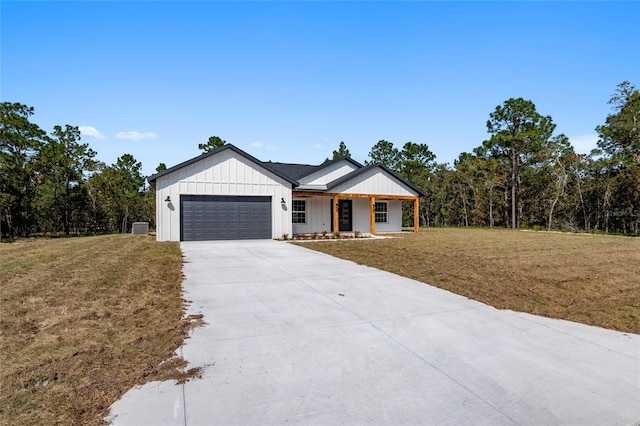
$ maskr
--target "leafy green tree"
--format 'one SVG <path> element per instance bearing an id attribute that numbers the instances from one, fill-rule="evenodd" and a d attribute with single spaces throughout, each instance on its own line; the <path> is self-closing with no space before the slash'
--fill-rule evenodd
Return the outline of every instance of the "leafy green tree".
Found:
<path id="1" fill-rule="evenodd" d="M 464 226 L 483 226 L 486 222 L 485 211 L 484 209 L 486 196 L 482 178 L 483 164 L 485 160 L 473 154 L 463 152 L 454 163 L 455 171 L 455 181 L 462 203 L 462 207 L 460 211 L 460 217 L 464 219 Z"/>
<path id="2" fill-rule="evenodd" d="M 581 154 L 576 154 L 575 159 L 571 164 L 571 181 L 574 187 L 573 193 L 576 198 L 575 206 L 576 210 L 573 219 L 577 226 L 589 232 L 591 228 L 591 224 L 585 195 L 586 193 L 586 187 L 588 187 L 588 171 L 592 162 L 589 155 Z"/>
<path id="3" fill-rule="evenodd" d="M 627 164 L 640 164 L 640 93 L 629 81 L 624 81 L 618 85 L 616 91 L 609 100 L 609 104 L 613 105 L 614 112 L 607 117 L 604 125 L 596 127 L 599 137 L 598 145 L 601 150 L 617 161 Z"/>
<path id="4" fill-rule="evenodd" d="M 545 168 L 550 176 L 551 188 L 551 192 L 548 203 L 548 209 L 547 230 L 551 231 L 553 223 L 553 216 L 557 206 L 562 197 L 566 195 L 566 190 L 570 180 L 571 164 L 577 160 L 575 152 L 568 139 L 563 133 L 551 139 L 550 143 L 547 147 L 547 152 L 548 160 Z"/>
<path id="5" fill-rule="evenodd" d="M 158 173 L 163 171 L 167 169 L 167 167 L 165 163 L 160 163 L 155 169 Z"/>
<path id="6" fill-rule="evenodd" d="M 613 210 L 613 197 L 615 186 L 615 166 L 611 159 L 602 154 L 602 150 L 594 150 L 585 168 L 585 187 L 584 196 L 588 219 L 586 220 L 587 228 L 596 231 L 610 232 L 610 224 L 611 214 Z"/>
<path id="7" fill-rule="evenodd" d="M 351 157 L 351 156 L 350 152 L 343 141 L 341 141 L 339 145 L 338 150 L 334 150 L 333 153 L 333 159 L 337 159 L 343 157 Z"/>
<path id="8" fill-rule="evenodd" d="M 103 172 L 108 167 L 102 162 L 97 162 L 95 166 L 95 172 L 90 175 L 85 183 L 87 191 L 88 209 L 88 231 L 94 234 L 101 233 L 112 232 L 109 225 L 109 221 L 107 212 L 108 210 L 105 205 L 101 191 L 108 179 Z"/>
<path id="9" fill-rule="evenodd" d="M 2 102 L 0 106 L 0 225 L 3 234 L 13 236 L 17 235 L 28 236 L 34 226 L 33 205 L 38 177 L 38 172 L 36 158 L 42 146 L 46 133 L 35 124 L 28 121 L 34 112 L 34 108 L 18 103 Z"/>
<path id="10" fill-rule="evenodd" d="M 455 171 L 450 168 L 445 162 L 434 165 L 433 174 L 427 183 L 426 192 L 427 195 L 421 200 L 421 204 L 426 210 L 426 215 L 425 222 L 426 226 L 449 226 L 454 224 L 450 219 L 456 216 L 455 212 L 459 210 L 454 189 Z"/>
<path id="11" fill-rule="evenodd" d="M 204 152 L 202 153 L 206 153 L 212 151 L 221 147 L 227 143 L 226 141 L 217 136 L 212 136 L 208 139 L 207 143 L 202 143 L 198 145 L 198 148 Z"/>
<path id="12" fill-rule="evenodd" d="M 141 164 L 131 154 L 125 154 L 118 158 L 115 164 L 108 166 L 102 164 L 98 173 L 92 174 L 87 183 L 93 204 L 95 221 L 97 228 L 107 232 L 118 232 L 125 233 L 130 231 L 132 223 L 137 220 L 149 221 L 149 212 L 147 191 L 145 187 L 145 178 L 141 174 Z"/>
<path id="13" fill-rule="evenodd" d="M 129 229 L 138 208 L 141 197 L 144 191 L 145 178 L 141 173 L 141 163 L 135 160 L 133 156 L 129 154 L 125 154 L 118 158 L 114 168 L 119 178 L 118 181 L 122 195 L 121 214 L 121 225 L 120 229 L 122 233 L 126 233 Z"/>
<path id="14" fill-rule="evenodd" d="M 374 145 L 369 153 L 371 160 L 366 162 L 366 164 L 379 163 L 384 165 L 397 172 L 399 167 L 400 154 L 399 150 L 393 146 L 393 143 L 385 140 L 380 140 Z"/>
<path id="15" fill-rule="evenodd" d="M 488 221 L 487 225 L 493 228 L 496 224 L 501 224 L 500 215 L 496 215 L 496 212 L 504 211 L 505 205 L 506 194 L 508 187 L 508 172 L 504 164 L 496 158 L 487 156 L 487 151 L 483 145 L 474 149 L 474 155 L 478 162 L 478 169 L 479 177 L 484 187 L 486 200 Z M 503 213 L 503 217 L 506 219 L 507 215 Z"/>
<path id="16" fill-rule="evenodd" d="M 401 176 L 410 182 L 419 187 L 423 188 L 427 180 L 434 165 L 435 156 L 426 144 L 419 144 L 411 142 L 406 142 L 399 153 L 398 160 L 398 171 Z"/>
<path id="17" fill-rule="evenodd" d="M 419 144 L 411 142 L 407 142 L 399 152 L 398 157 L 398 162 L 396 168 L 399 175 L 419 188 L 424 190 L 428 187 L 434 165 L 435 156 L 430 150 L 426 144 Z M 403 216 L 409 223 L 413 223 L 414 211 L 412 207 L 408 202 L 403 204 L 404 211 Z M 426 210 L 421 208 L 422 223 L 427 224 Z M 427 205 L 427 201 L 423 199 L 422 204 Z"/>
<path id="18" fill-rule="evenodd" d="M 70 235 L 70 229 L 74 206 L 74 200 L 81 192 L 81 187 L 84 183 L 85 173 L 95 168 L 96 162 L 92 160 L 96 153 L 88 145 L 79 143 L 81 136 L 78 127 L 66 125 L 64 129 L 60 126 L 55 126 L 52 135 L 48 138 L 48 142 L 41 151 L 41 163 L 46 171 L 46 178 L 49 188 L 52 192 L 51 203 L 52 212 L 59 211 L 65 235 Z"/>
<path id="19" fill-rule="evenodd" d="M 522 206 L 520 203 L 520 215 L 516 213 L 518 205 L 518 198 L 523 170 L 528 165 L 537 161 L 537 155 L 548 141 L 555 129 L 555 125 L 550 116 L 543 116 L 538 113 L 533 102 L 519 98 L 510 98 L 501 106 L 497 106 L 487 122 L 487 128 L 492 137 L 483 144 L 489 155 L 508 161 L 510 167 L 511 215 L 512 228 L 518 227 L 518 218 L 522 214 Z"/>
<path id="20" fill-rule="evenodd" d="M 325 158 L 324 163 L 326 163 L 332 160 L 333 159 L 338 159 L 344 157 L 351 157 L 351 155 L 345 143 L 342 141 L 339 146 L 338 150 L 334 150 L 332 154 L 332 159 L 328 158 L 329 157 Z"/>
<path id="21" fill-rule="evenodd" d="M 602 197 L 602 203 L 605 219 L 605 228 L 607 232 L 611 229 L 621 233 L 636 235 L 640 234 L 640 92 L 628 80 L 620 83 L 608 103 L 613 106 L 613 112 L 607 116 L 605 124 L 596 128 L 599 136 L 598 145 L 603 156 L 597 161 L 603 165 L 603 170 L 607 180 Z"/>

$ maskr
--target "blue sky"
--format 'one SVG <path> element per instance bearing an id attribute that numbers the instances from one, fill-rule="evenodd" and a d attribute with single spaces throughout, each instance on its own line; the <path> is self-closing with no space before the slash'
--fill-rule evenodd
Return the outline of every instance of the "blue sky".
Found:
<path id="1" fill-rule="evenodd" d="M 110 164 L 127 152 L 143 163 L 143 173 L 152 174 L 161 161 L 171 166 L 201 153 L 196 146 L 215 134 L 262 160 L 318 164 L 344 140 L 354 159 L 364 163 L 372 146 L 382 138 L 400 147 L 406 142 L 426 143 L 441 162 L 453 163 L 461 152 L 472 150 L 488 138 L 485 125 L 490 113 L 511 96 L 533 100 L 542 115 L 551 115 L 557 126 L 556 133 L 565 133 L 580 153 L 595 147 L 595 127 L 603 123 L 611 107 L 606 103 L 618 84 L 626 79 L 640 87 L 640 2 L 150 2 L 40 2 L 3 0 L 0 4 L 1 33 L 0 100 L 23 103 L 36 108 L 32 120 L 49 132 L 55 124 L 81 126 L 82 141 L 98 152 L 98 159 Z"/>

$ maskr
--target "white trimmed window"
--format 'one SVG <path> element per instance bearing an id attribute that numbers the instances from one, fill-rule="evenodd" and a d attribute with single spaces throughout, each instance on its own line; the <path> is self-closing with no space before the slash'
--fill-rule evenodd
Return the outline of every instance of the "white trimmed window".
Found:
<path id="1" fill-rule="evenodd" d="M 387 223 L 388 221 L 387 204 L 386 202 L 376 202 L 374 207 L 375 221 L 377 223 Z"/>
<path id="2" fill-rule="evenodd" d="M 297 224 L 306 224 L 306 200 L 295 200 L 295 198 L 292 202 L 293 207 L 292 210 L 292 223 Z"/>

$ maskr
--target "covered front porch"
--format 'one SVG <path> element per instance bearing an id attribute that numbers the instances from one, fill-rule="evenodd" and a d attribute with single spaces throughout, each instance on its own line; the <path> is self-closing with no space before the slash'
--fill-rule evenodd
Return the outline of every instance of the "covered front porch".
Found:
<path id="1" fill-rule="evenodd" d="M 414 210 L 413 232 L 418 232 L 419 226 L 419 200 L 418 196 L 379 194 L 339 193 L 306 191 L 293 191 L 292 219 L 294 235 L 326 232 L 344 232 L 349 233 L 357 231 L 373 234 L 380 232 L 398 232 L 402 230 L 402 202 L 412 202 Z"/>

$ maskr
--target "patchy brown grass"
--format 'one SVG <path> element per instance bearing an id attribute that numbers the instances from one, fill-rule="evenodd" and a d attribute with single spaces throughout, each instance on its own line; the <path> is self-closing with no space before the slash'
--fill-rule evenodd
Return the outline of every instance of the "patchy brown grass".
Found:
<path id="1" fill-rule="evenodd" d="M 129 235 L 108 236 L 34 241 L 0 245 L 0 424 L 100 424 L 109 406 L 134 385 L 155 379 L 177 378 L 183 380 L 194 375 L 197 371 L 184 372 L 185 362 L 172 356 L 185 337 L 191 321 L 183 319 L 184 307 L 181 290 L 182 272 L 182 258 L 178 243 L 156 243 L 152 237 L 133 237 Z"/>
<path id="2" fill-rule="evenodd" d="M 302 245 L 309 248 L 418 280 L 488 304 L 501 309 L 507 309 L 579 322 L 627 332 L 640 333 L 640 238 L 610 236 L 482 229 L 450 228 L 446 229 L 423 229 L 417 234 L 408 233 L 394 239 L 329 242 Z"/>

